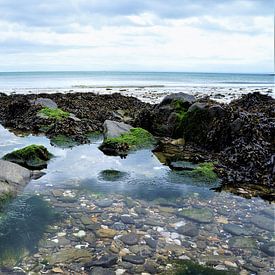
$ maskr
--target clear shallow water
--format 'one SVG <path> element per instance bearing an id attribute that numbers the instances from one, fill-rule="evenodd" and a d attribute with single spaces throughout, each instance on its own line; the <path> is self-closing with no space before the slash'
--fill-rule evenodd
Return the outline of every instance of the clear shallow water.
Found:
<path id="1" fill-rule="evenodd" d="M 118 201 L 117 208 L 121 207 L 119 201 L 130 197 L 136 202 L 148 207 L 150 214 L 155 216 L 169 226 L 173 222 L 183 222 L 182 218 L 176 218 L 171 214 L 162 214 L 154 209 L 160 209 L 160 200 L 172 205 L 178 209 L 187 207 L 196 208 L 205 207 L 213 211 L 215 218 L 212 223 L 206 226 L 201 225 L 200 230 L 209 234 L 205 239 L 210 238 L 209 251 L 201 253 L 194 244 L 191 252 L 198 257 L 213 254 L 215 249 L 227 247 L 233 236 L 223 230 L 223 222 L 237 224 L 250 231 L 249 235 L 258 241 L 258 245 L 249 252 L 241 252 L 235 249 L 229 252 L 246 262 L 253 256 L 263 260 L 270 265 L 271 258 L 260 251 L 260 245 L 271 240 L 274 233 L 256 226 L 250 220 L 256 214 L 261 214 L 263 209 L 270 209 L 270 205 L 261 199 L 255 198 L 249 200 L 226 193 L 215 193 L 203 182 L 195 182 L 190 178 L 179 175 L 170 171 L 168 167 L 162 165 L 149 150 L 141 150 L 130 155 L 125 159 L 106 156 L 97 148 L 101 141 L 101 137 L 92 144 L 79 146 L 69 149 L 63 149 L 51 146 L 49 140 L 42 136 L 36 136 L 18 137 L 0 126 L 0 157 L 6 153 L 33 143 L 45 145 L 56 157 L 51 160 L 46 171 L 46 175 L 39 179 L 31 181 L 26 187 L 22 195 L 17 198 L 7 206 L 4 219 L 0 221 L 0 242 L 2 254 L 16 251 L 16 247 L 36 252 L 37 245 L 44 232 L 49 240 L 49 236 L 56 240 L 56 235 L 48 235 L 46 227 L 54 222 L 54 217 L 47 207 L 52 207 L 66 216 L 72 215 L 73 224 L 79 225 L 77 218 L 87 214 L 86 204 L 90 201 L 91 197 L 113 199 Z M 128 173 L 122 179 L 114 181 L 103 180 L 99 172 L 109 169 L 113 169 Z M 62 202 L 52 195 L 56 191 L 60 191 L 69 195 L 74 194 L 80 194 L 73 197 L 73 203 L 70 207 L 70 201 L 66 200 Z M 58 224 L 60 232 L 66 231 L 67 224 Z M 211 237 L 218 235 L 219 243 L 211 243 Z M 187 238 L 191 245 L 197 240 Z M 47 251 L 54 251 L 55 247 L 47 247 Z M 80 241 L 74 244 L 86 244 Z M 46 218 L 41 220 L 41 213 Z M 272 271 L 272 266 L 265 269 Z M 116 207 L 112 210 L 116 213 Z"/>
<path id="2" fill-rule="evenodd" d="M 168 87 L 195 86 L 242 86 L 246 87 L 251 86 L 255 87 L 270 86 L 274 86 L 274 75 L 268 74 L 247 74 L 225 73 L 192 73 L 170 72 L 63 72 L 0 72 L 0 90 L 20 89 L 47 88 L 64 88 L 69 89 L 75 87 L 84 87 L 133 86 L 164 86 Z"/>

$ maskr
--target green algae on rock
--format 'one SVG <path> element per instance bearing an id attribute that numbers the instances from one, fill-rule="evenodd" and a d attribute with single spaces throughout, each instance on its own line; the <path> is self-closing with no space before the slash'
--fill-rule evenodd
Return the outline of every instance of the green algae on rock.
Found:
<path id="1" fill-rule="evenodd" d="M 176 260 L 171 262 L 172 266 L 172 267 L 171 271 L 169 268 L 169 274 L 168 272 L 165 274 L 178 275 L 233 275 L 237 274 L 237 273 L 230 271 L 231 272 L 227 271 L 216 270 L 212 268 L 201 265 L 190 260 Z"/>
<path id="2" fill-rule="evenodd" d="M 112 138 L 108 138 L 103 142 L 106 143 L 117 143 L 124 144 L 122 143 L 128 144 L 129 147 L 133 149 L 143 148 L 151 146 L 154 142 L 155 140 L 153 136 L 146 130 L 141 128 L 133 128 L 128 132 L 124 134 L 123 133 L 120 137 Z"/>
<path id="3" fill-rule="evenodd" d="M 191 171 L 191 176 L 201 178 L 208 181 L 216 181 L 218 178 L 217 174 L 215 173 L 214 168 L 215 168 L 213 163 L 209 162 L 204 162 L 206 163 L 200 163 L 196 168 Z"/>
<path id="4" fill-rule="evenodd" d="M 56 108 L 57 109 L 45 107 L 38 112 L 38 114 L 46 117 L 47 118 L 57 120 L 61 120 L 70 116 L 70 113 L 68 112 L 63 111 L 62 109 Z"/>
<path id="5" fill-rule="evenodd" d="M 71 138 L 67 136 L 63 135 L 60 134 L 60 135 L 55 136 L 51 138 L 51 143 L 54 147 L 55 146 L 62 148 L 71 148 L 80 144 L 76 142 L 76 141 Z"/>
<path id="6" fill-rule="evenodd" d="M 48 152 L 47 148 L 41 145 L 37 145 L 33 144 L 18 150 L 16 150 L 10 153 L 6 154 L 3 158 L 4 160 L 12 162 L 20 165 L 26 168 L 33 170 L 38 170 L 43 169 L 47 167 L 47 163 L 53 156 L 52 154 Z"/>

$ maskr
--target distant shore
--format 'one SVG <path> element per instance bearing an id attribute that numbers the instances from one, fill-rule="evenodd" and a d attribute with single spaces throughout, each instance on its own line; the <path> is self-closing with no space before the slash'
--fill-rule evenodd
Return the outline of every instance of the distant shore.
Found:
<path id="1" fill-rule="evenodd" d="M 48 93 L 50 94 L 58 92 L 62 93 L 91 92 L 97 94 L 108 94 L 119 93 L 126 96 L 132 96 L 137 98 L 144 102 L 155 104 L 160 102 L 166 95 L 179 92 L 184 92 L 193 95 L 198 98 L 209 96 L 210 98 L 219 102 L 227 103 L 245 94 L 253 92 L 258 92 L 269 95 L 275 98 L 275 88 L 269 85 L 264 87 L 258 86 L 251 86 L 247 87 L 241 86 L 184 86 L 176 87 L 160 85 L 136 86 L 137 85 L 130 86 L 126 85 L 116 86 L 101 86 L 95 87 L 83 85 L 79 85 L 71 88 L 72 89 L 62 88 L 32 88 L 30 89 L 26 88 L 2 89 L 1 92 L 8 94 L 37 94 Z"/>

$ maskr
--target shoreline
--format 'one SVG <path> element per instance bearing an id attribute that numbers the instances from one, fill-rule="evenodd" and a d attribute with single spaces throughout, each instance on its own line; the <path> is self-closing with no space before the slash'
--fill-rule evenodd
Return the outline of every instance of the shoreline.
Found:
<path id="1" fill-rule="evenodd" d="M 182 92 L 192 95 L 199 99 L 205 96 L 209 96 L 212 99 L 220 103 L 228 103 L 241 97 L 241 96 L 249 93 L 258 92 L 275 98 L 275 90 L 273 86 L 215 86 L 217 85 L 209 86 L 176 86 L 154 85 L 145 85 L 147 86 L 138 85 L 104 86 L 96 87 L 81 85 L 77 85 L 70 88 L 25 88 L 1 89 L 0 91 L 8 95 L 13 94 L 47 94 L 62 93 L 66 94 L 73 93 L 94 93 L 98 95 L 119 93 L 125 96 L 132 96 L 144 102 L 152 104 L 160 103 L 165 96 L 175 93 Z"/>

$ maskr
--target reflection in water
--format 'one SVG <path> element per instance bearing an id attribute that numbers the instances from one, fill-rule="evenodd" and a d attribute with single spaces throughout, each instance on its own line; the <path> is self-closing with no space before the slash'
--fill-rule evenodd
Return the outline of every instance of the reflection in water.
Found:
<path id="1" fill-rule="evenodd" d="M 136 199 L 141 206 L 153 205 L 152 209 L 148 209 L 149 217 L 154 214 L 157 218 L 165 218 L 165 224 L 171 218 L 170 223 L 183 220 L 176 215 L 161 216 L 158 212 L 152 214 L 153 209 L 165 204 L 173 207 L 172 211 L 178 213 L 179 208 L 206 208 L 211 210 L 215 218 L 210 224 L 200 229 L 209 234 L 210 242 L 216 234 L 226 247 L 230 236 L 224 229 L 223 224 L 231 223 L 230 230 L 240 230 L 239 226 L 253 229 L 253 233 L 245 232 L 250 236 L 261 236 L 263 241 L 272 239 L 272 233 L 267 230 L 263 231 L 258 216 L 262 215 L 260 211 L 267 207 L 267 203 L 261 199 L 255 198 L 249 201 L 243 198 L 237 197 L 229 193 L 216 193 L 210 189 L 218 186 L 214 184 L 210 185 L 172 171 L 160 163 L 150 150 L 142 150 L 132 153 L 125 159 L 114 157 L 106 156 L 98 149 L 101 139 L 95 140 L 92 144 L 63 149 L 52 146 L 46 137 L 38 136 L 18 137 L 4 129 L 0 127 L 0 157 L 13 150 L 32 144 L 40 144 L 46 146 L 49 151 L 55 155 L 45 170 L 46 175 L 39 179 L 31 182 L 26 187 L 23 195 L 14 200 L 5 210 L 5 214 L 0 220 L 0 258 L 26 250 L 33 251 L 45 231 L 46 226 L 55 220 L 55 216 L 49 207 L 41 198 L 45 198 L 58 209 L 71 216 L 74 221 L 88 210 L 85 200 L 94 203 L 90 195 L 97 197 L 97 193 L 105 194 L 107 198 L 120 203 L 121 197 L 129 196 Z M 75 193 L 75 197 L 65 197 L 64 192 Z M 259 247 L 255 247 L 253 251 L 260 257 Z M 164 208 L 162 211 L 171 211 Z M 33 195 L 39 193 L 40 197 Z M 256 214 L 256 218 L 250 219 Z M 236 237 L 233 241 L 239 241 Z M 266 219 L 269 223 L 271 218 Z M 114 193 L 120 195 L 115 197 Z M 200 251 L 196 249 L 192 252 Z"/>
<path id="2" fill-rule="evenodd" d="M 29 195 L 25 194 L 16 198 L 15 200 L 4 209 L 4 213 L 0 219 L 0 262 L 7 265 L 7 261 L 11 261 L 15 258 L 18 257 L 27 250 L 32 252 L 41 238 L 47 226 L 55 221 L 57 217 L 49 206 L 44 200 L 37 196 Z"/>

